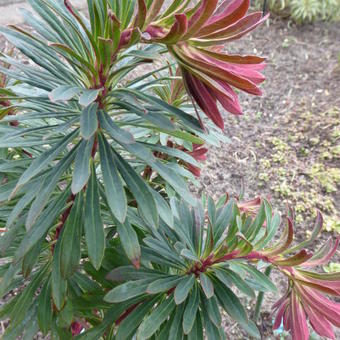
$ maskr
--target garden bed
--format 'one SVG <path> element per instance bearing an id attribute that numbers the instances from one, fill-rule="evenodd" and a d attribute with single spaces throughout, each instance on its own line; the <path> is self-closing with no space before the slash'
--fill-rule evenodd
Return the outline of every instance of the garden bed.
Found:
<path id="1" fill-rule="evenodd" d="M 298 27 L 290 26 L 288 22 L 278 20 L 269 22 L 269 27 L 263 26 L 252 35 L 238 42 L 233 52 L 261 54 L 268 56 L 268 66 L 266 70 L 267 81 L 264 85 L 264 94 L 262 98 L 257 98 L 241 95 L 241 102 L 246 115 L 242 117 L 226 116 L 226 132 L 232 142 L 220 148 L 210 148 L 207 164 L 203 168 L 201 181 L 197 192 L 207 192 L 215 197 L 227 192 L 231 195 L 238 195 L 242 181 L 245 186 L 245 196 L 250 198 L 257 195 L 270 196 L 276 208 L 284 208 L 286 204 L 292 205 L 296 211 L 298 228 L 297 239 L 303 238 L 313 227 L 312 220 L 314 211 L 319 208 L 324 214 L 329 231 L 323 234 L 323 240 L 339 232 L 340 208 L 339 175 L 340 163 L 339 145 L 340 141 L 340 65 L 338 58 L 340 51 L 339 37 L 340 33 L 340 24 L 327 24 L 323 23 Z M 268 313 L 273 302 L 278 297 L 268 295 L 263 306 L 261 329 L 267 340 L 271 337 L 271 319 Z M 242 339 L 246 337 L 234 324 L 230 324 L 226 317 L 225 328 L 229 339 Z M 275 280 L 278 286 L 286 284 L 284 280 Z"/>

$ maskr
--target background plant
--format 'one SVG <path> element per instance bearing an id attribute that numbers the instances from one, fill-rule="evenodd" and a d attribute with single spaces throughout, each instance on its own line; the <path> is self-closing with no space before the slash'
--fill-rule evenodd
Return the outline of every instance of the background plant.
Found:
<path id="1" fill-rule="evenodd" d="M 262 291 L 261 278 L 270 290 L 274 286 L 257 270 L 262 268 L 260 260 L 276 267 L 285 263 L 293 267 L 297 263 L 279 252 L 273 259 L 265 245 L 275 233 L 280 219 L 275 215 L 271 221 L 269 204 L 260 201 L 237 205 L 233 199 L 224 207 L 225 198 L 216 206 L 209 200 L 209 223 L 205 224 L 204 211 L 192 196 L 185 185 L 188 180 L 194 181 L 207 151 L 205 143 L 218 145 L 224 124 L 218 102 L 234 115 L 242 113 L 235 88 L 256 95 L 262 94 L 258 86 L 265 78 L 260 74 L 265 59 L 255 56 L 230 55 L 222 51 L 224 44 L 242 37 L 266 19 L 261 12 L 246 15 L 250 1 L 226 1 L 218 6 L 218 1 L 202 1 L 198 3 L 175 1 L 162 12 L 163 1 L 88 1 L 89 19 L 76 11 L 68 1 L 32 0 L 30 4 L 37 14 L 22 12 L 35 34 L 17 27 L 1 28 L 2 32 L 24 56 L 24 62 L 5 54 L 1 70 L 6 79 L 1 99 L 9 104 L 12 111 L 2 114 L 0 147 L 3 151 L 0 168 L 3 180 L 0 189 L 1 219 L 6 231 L 0 240 L 2 259 L 0 292 L 2 296 L 19 286 L 19 294 L 12 297 L 0 312 L 2 318 L 9 317 L 11 321 L 4 338 L 29 337 L 40 331 L 55 338 L 65 339 L 86 330 L 82 337 L 129 338 L 133 326 L 140 338 L 152 336 L 165 337 L 163 321 L 173 317 L 176 323 L 169 322 L 178 337 L 191 333 L 194 327 L 174 327 L 183 320 L 181 312 L 192 288 L 203 298 L 191 300 L 199 312 L 191 315 L 198 337 L 204 329 L 212 339 L 224 336 L 219 326 L 219 304 L 253 336 L 260 336 L 257 329 L 230 288 L 224 288 L 211 271 L 223 263 L 231 277 L 236 277 L 228 261 L 247 261 L 260 266 L 253 270 L 257 283 L 255 290 Z M 120 280 L 129 281 L 122 287 L 117 284 L 116 274 L 131 264 L 129 276 L 122 276 Z M 150 291 L 149 283 L 164 278 L 156 293 Z M 248 289 L 240 272 L 236 278 L 238 288 Z M 298 258 L 307 262 L 311 254 L 298 253 Z M 291 240 L 291 223 L 287 224 L 288 246 Z M 215 210 L 221 224 L 217 227 L 212 214 Z M 139 275 L 149 282 L 134 282 Z M 212 288 L 220 293 L 213 299 Z M 227 297 L 235 304 L 230 309 Z M 290 323 L 287 328 L 299 333 Z M 164 263 L 164 249 L 169 249 Z M 226 215 L 232 209 L 232 220 Z M 117 291 L 123 300 L 117 302 Z M 167 288 L 177 278 L 175 285 Z"/>
<path id="2" fill-rule="evenodd" d="M 339 13 L 340 4 L 339 0 L 325 0 L 321 1 L 313 0 L 267 0 L 268 8 L 273 12 L 280 15 L 289 16 L 294 20 L 298 22 L 309 22 L 317 20 L 332 20 L 339 19 Z M 253 5 L 258 8 L 262 8 L 263 1 L 255 0 Z"/>

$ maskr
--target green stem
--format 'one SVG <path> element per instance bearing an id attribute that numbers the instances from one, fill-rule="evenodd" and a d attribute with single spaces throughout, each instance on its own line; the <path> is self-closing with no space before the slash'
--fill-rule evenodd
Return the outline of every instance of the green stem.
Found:
<path id="1" fill-rule="evenodd" d="M 254 321 L 257 322 L 260 316 L 260 313 L 264 297 L 264 292 L 259 292 L 257 298 L 254 315 Z M 270 275 L 272 270 L 272 266 L 270 266 L 265 269 L 265 274 L 268 278 Z"/>

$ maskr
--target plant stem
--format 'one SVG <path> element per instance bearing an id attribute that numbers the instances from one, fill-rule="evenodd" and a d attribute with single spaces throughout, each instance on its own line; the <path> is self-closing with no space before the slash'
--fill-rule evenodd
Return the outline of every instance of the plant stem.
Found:
<path id="1" fill-rule="evenodd" d="M 254 321 L 257 322 L 260 316 L 260 313 L 264 297 L 264 292 L 259 292 L 258 295 L 255 308 L 254 317 Z M 272 270 L 272 266 L 268 266 L 265 271 L 265 274 L 268 278 L 270 275 Z"/>

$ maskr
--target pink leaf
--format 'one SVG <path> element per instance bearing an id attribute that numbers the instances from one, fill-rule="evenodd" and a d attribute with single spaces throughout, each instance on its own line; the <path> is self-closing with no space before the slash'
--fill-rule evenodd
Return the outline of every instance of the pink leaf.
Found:
<path id="1" fill-rule="evenodd" d="M 215 15 L 206 22 L 202 29 L 198 32 L 198 36 L 205 36 L 230 26 L 245 16 L 249 8 L 250 0 L 234 0 L 229 6 L 225 8 L 225 10 L 219 14 Z"/>
<path id="2" fill-rule="evenodd" d="M 212 15 L 214 12 L 218 3 L 218 0 L 203 0 L 201 5 L 194 14 L 191 18 L 189 22 L 189 26 L 187 34 L 183 37 L 183 39 L 187 39 L 195 35 L 197 31 L 201 30 L 200 29 Z"/>
<path id="3" fill-rule="evenodd" d="M 309 332 L 305 313 L 294 290 L 292 291 L 291 304 L 291 308 L 292 328 L 291 326 L 292 338 L 294 340 L 308 340 L 309 338 Z"/>
<path id="4" fill-rule="evenodd" d="M 331 339 L 335 339 L 334 330 L 333 332 L 332 326 L 329 321 L 327 321 L 325 317 L 317 311 L 312 309 L 309 305 L 305 306 L 305 310 L 309 318 L 310 323 L 315 331 L 315 332 L 321 336 L 324 336 Z"/>
<path id="5" fill-rule="evenodd" d="M 175 43 L 187 32 L 188 26 L 187 18 L 185 14 L 179 14 L 175 15 L 175 22 L 171 28 L 168 34 L 163 37 L 159 39 L 156 39 L 156 42 L 167 44 L 171 44 Z"/>

